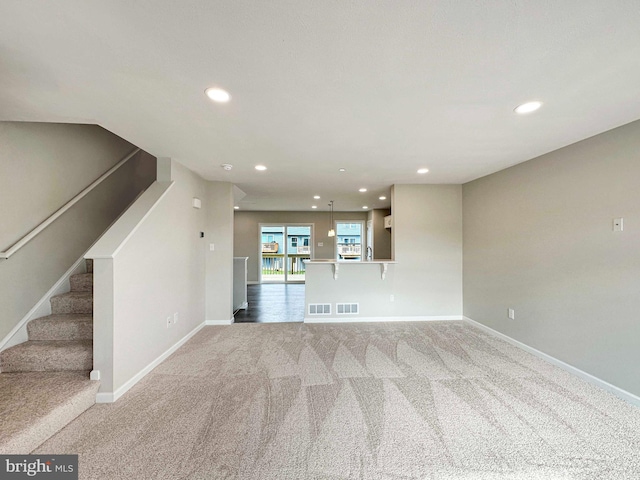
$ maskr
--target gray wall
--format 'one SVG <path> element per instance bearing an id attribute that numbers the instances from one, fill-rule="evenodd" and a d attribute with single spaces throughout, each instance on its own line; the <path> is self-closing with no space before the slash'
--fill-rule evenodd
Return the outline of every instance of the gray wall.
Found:
<path id="1" fill-rule="evenodd" d="M 136 147 L 98 126 L 8 122 L 0 122 L 0 164 L 2 173 L 0 180 L 0 250 L 5 250 L 34 228 Z M 4 338 L 12 329 L 135 197 L 139 191 L 147 187 L 155 177 L 155 159 L 147 154 L 142 154 L 121 168 L 50 226 L 8 260 L 0 260 L 0 339 Z"/>
<path id="2" fill-rule="evenodd" d="M 208 182 L 207 191 L 207 228 L 206 237 L 207 251 L 206 260 L 207 264 L 206 285 L 206 320 L 213 321 L 228 321 L 232 319 L 233 313 L 233 256 L 234 235 L 233 184 L 226 182 Z M 213 242 L 215 250 L 211 251 L 208 246 Z"/>
<path id="3" fill-rule="evenodd" d="M 230 320 L 232 316 L 232 244 L 233 200 L 231 183 L 209 182 L 172 159 L 163 158 L 158 161 L 158 176 L 163 180 L 154 183 L 88 252 L 87 256 L 94 259 L 94 367 L 102 373 L 98 401 L 111 401 L 147 373 L 149 366 L 208 320 Z M 192 201 L 195 196 L 203 202 L 200 209 L 193 208 Z M 177 312 L 179 321 L 167 327 L 167 317 L 173 318 Z M 209 250 L 209 243 L 215 243 L 215 251 Z"/>
<path id="4" fill-rule="evenodd" d="M 329 259 L 334 257 L 334 238 L 329 238 L 327 234 L 329 227 L 329 212 L 296 212 L 274 211 L 270 212 L 262 211 L 236 211 L 234 218 L 234 249 L 233 256 L 240 257 L 249 257 L 248 264 L 248 281 L 255 282 L 259 280 L 259 254 L 260 244 L 259 223 L 290 224 L 299 223 L 314 224 L 313 254 L 315 259 Z M 366 228 L 367 212 L 334 212 L 334 220 L 351 220 L 364 222 L 363 241 L 366 242 Z M 324 243 L 322 247 L 317 246 L 319 242 Z"/>
<path id="5" fill-rule="evenodd" d="M 462 316 L 462 187 L 458 185 L 394 185 L 392 189 L 392 204 L 393 218 L 392 241 L 394 258 L 397 262 L 395 269 L 395 287 L 396 314 L 408 316 Z"/>
<path id="6" fill-rule="evenodd" d="M 640 395 L 640 209 L 640 122 L 635 122 L 464 185 L 464 312 L 466 316 L 636 395 Z M 612 219 L 624 216 L 625 230 L 619 233 L 612 232 Z M 507 308 L 515 308 L 515 320 L 507 319 Z"/>
<path id="7" fill-rule="evenodd" d="M 113 261 L 114 336 L 113 341 L 113 390 L 117 390 L 145 367 L 204 321 L 205 309 L 205 238 L 200 238 L 199 232 L 204 231 L 207 223 L 207 207 L 203 201 L 203 209 L 192 208 L 192 197 L 206 198 L 207 182 L 185 167 L 174 161 L 172 165 L 172 180 L 176 183 L 119 251 Z M 167 329 L 166 318 L 178 312 L 179 322 Z"/>

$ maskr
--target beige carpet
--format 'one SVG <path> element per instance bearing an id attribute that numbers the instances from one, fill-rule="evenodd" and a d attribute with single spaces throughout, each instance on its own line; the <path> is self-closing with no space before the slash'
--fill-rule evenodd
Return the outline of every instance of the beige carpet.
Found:
<path id="1" fill-rule="evenodd" d="M 42 443 L 95 403 L 99 383 L 89 380 L 88 372 L 25 372 L 0 374 L 0 454 L 23 454 L 27 453 Z"/>
<path id="2" fill-rule="evenodd" d="M 36 453 L 80 453 L 80 479 L 254 479 L 258 480 L 343 479 L 640 479 L 640 410 L 506 343 L 460 322 L 340 325 L 250 324 L 205 328 L 115 404 L 94 406 L 39 448 Z"/>

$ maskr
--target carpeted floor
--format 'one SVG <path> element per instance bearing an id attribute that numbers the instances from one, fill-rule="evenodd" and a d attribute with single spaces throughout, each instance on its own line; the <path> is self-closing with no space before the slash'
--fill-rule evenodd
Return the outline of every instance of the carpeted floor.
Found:
<path id="1" fill-rule="evenodd" d="M 288 324 L 247 324 L 205 328 L 115 404 L 93 406 L 34 453 L 80 453 L 80 479 L 253 479 L 257 480 L 346 479 L 546 479 L 640 479 L 640 410 L 506 343 L 461 322 L 318 325 Z"/>

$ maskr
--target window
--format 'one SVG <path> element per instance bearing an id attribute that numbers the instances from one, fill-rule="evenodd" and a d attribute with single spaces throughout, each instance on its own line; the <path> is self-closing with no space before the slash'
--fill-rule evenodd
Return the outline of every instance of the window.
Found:
<path id="1" fill-rule="evenodd" d="M 291 246 L 293 247 L 297 247 L 298 243 L 298 237 L 291 237 Z"/>
<path id="2" fill-rule="evenodd" d="M 336 245 L 336 259 L 340 261 L 362 261 L 362 246 L 364 226 L 363 222 L 356 223 L 352 221 L 348 221 L 344 222 L 338 221 L 336 225 L 337 240 Z"/>

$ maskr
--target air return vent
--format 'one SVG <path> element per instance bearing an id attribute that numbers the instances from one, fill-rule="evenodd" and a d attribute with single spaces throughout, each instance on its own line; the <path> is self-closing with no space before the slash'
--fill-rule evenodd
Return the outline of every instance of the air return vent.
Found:
<path id="1" fill-rule="evenodd" d="M 358 314 L 359 312 L 359 304 L 357 303 L 337 303 L 336 306 L 337 314 L 341 315 L 354 314 Z"/>
<path id="2" fill-rule="evenodd" d="M 331 304 L 309 304 L 308 307 L 309 315 L 330 315 L 331 313 Z"/>

